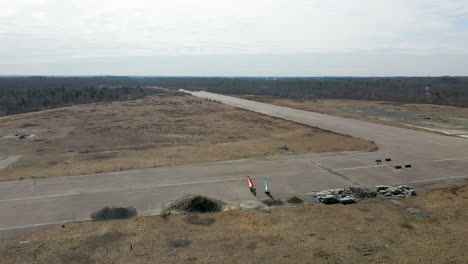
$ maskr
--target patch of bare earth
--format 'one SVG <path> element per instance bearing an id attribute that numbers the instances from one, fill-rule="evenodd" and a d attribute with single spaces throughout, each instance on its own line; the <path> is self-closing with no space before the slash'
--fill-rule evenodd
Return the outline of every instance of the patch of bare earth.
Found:
<path id="1" fill-rule="evenodd" d="M 151 96 L 136 100 L 87 104 L 4 117 L 0 118 L 0 130 L 5 131 L 18 129 L 37 128 L 49 129 L 50 132 L 33 137 L 16 140 L 0 140 L 0 156 L 24 155 L 19 161 L 5 170 L 0 171 L 0 180 L 65 176 L 174 165 L 293 153 L 341 151 L 353 150 L 360 151 L 375 151 L 376 145 L 370 142 L 317 129 L 235 108 L 166 90 L 162 94 Z"/>
<path id="2" fill-rule="evenodd" d="M 0 258 L 3 263 L 224 263 L 466 263 L 468 259 L 467 251 L 468 237 L 468 186 L 431 191 L 420 196 L 401 199 L 394 203 L 389 199 L 375 199 L 351 205 L 308 205 L 286 208 L 278 208 L 271 211 L 235 211 L 215 213 L 143 217 L 124 220 L 73 223 L 0 243 Z M 395 204 L 401 204 L 425 212 L 422 217 Z"/>

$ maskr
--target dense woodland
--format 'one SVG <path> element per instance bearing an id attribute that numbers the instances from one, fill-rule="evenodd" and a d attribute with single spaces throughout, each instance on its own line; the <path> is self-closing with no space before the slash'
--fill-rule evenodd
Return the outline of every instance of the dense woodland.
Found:
<path id="1" fill-rule="evenodd" d="M 105 101 L 134 99 L 158 92 L 144 86 L 157 86 L 176 89 L 181 88 L 193 90 L 204 90 L 218 93 L 231 94 L 245 94 L 266 95 L 296 99 L 324 99 L 328 98 L 339 99 L 382 100 L 400 102 L 429 103 L 459 106 L 468 106 L 468 77 L 407 77 L 375 78 L 339 77 L 309 78 L 221 77 L 127 77 L 100 76 L 96 77 L 0 77 L 0 116 L 76 104 Z M 429 92 L 424 88 L 431 86 Z"/>
<path id="2" fill-rule="evenodd" d="M 0 89 L 0 116 L 8 115 L 66 106 L 76 104 L 80 104 L 98 102 L 124 100 L 131 100 L 159 92 L 157 90 L 144 88 L 140 86 L 106 87 L 100 87 L 88 86 L 80 88 L 76 87 L 69 88 L 63 87 L 47 87 L 25 88 L 4 88 Z"/>

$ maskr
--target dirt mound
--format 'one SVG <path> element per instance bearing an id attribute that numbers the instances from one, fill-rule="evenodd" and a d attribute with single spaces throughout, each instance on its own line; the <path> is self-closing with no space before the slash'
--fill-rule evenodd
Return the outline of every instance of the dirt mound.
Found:
<path id="1" fill-rule="evenodd" d="M 305 201 L 300 198 L 295 196 L 293 197 L 292 197 L 286 200 L 288 201 L 285 202 L 292 204 L 300 204 L 305 203 L 303 202 Z"/>
<path id="2" fill-rule="evenodd" d="M 177 200 L 172 203 L 164 210 L 166 213 L 169 212 L 183 213 L 188 212 L 206 213 L 211 212 L 219 212 L 223 210 L 225 203 L 219 200 L 214 199 L 199 195 L 188 195 L 184 197 Z"/>
<path id="3" fill-rule="evenodd" d="M 94 212 L 92 212 L 90 216 L 92 220 L 103 220 L 120 219 L 124 219 L 134 217 L 138 214 L 136 208 L 132 207 L 105 207 L 101 209 Z"/>

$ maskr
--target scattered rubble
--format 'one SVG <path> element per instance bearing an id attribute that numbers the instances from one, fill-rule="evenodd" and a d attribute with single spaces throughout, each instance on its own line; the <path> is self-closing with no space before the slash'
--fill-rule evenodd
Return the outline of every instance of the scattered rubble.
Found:
<path id="1" fill-rule="evenodd" d="M 378 194 L 385 196 L 397 196 L 402 198 L 408 196 L 416 196 L 416 194 L 415 190 L 407 186 L 401 185 L 397 187 L 388 186 L 382 185 L 376 186 Z"/>
<path id="2" fill-rule="evenodd" d="M 350 204 L 366 198 L 371 198 L 376 197 L 377 193 L 364 188 L 354 187 L 342 189 L 334 189 L 326 190 L 318 192 L 314 195 L 318 200 L 320 202 L 326 204 L 333 204 L 337 203 L 346 204 Z"/>
<path id="3" fill-rule="evenodd" d="M 305 204 L 315 204 L 319 203 L 328 204 L 341 204 L 346 205 L 356 203 L 366 199 L 376 198 L 378 196 L 388 196 L 400 198 L 408 196 L 415 196 L 416 192 L 411 188 L 403 185 L 396 187 L 392 186 L 380 185 L 373 190 L 360 187 L 352 187 L 340 189 L 331 189 L 325 190 L 300 198 L 296 196 L 277 199 L 251 200 L 246 200 L 238 202 L 232 201 L 223 201 L 199 195 L 188 195 L 171 203 L 167 208 L 163 210 L 162 215 L 167 216 L 171 214 L 201 213 L 226 211 L 235 210 L 270 210 L 277 207 Z M 199 221 L 194 218 L 194 222 Z"/>
<path id="4" fill-rule="evenodd" d="M 343 204 L 351 204 L 356 202 L 355 199 L 355 198 L 348 196 L 344 196 L 346 197 L 342 197 L 340 200 L 340 203 Z"/>
<path id="5" fill-rule="evenodd" d="M 338 203 L 339 201 L 337 196 L 330 194 L 326 194 L 328 195 L 325 195 L 321 197 L 319 197 L 319 201 L 325 204 L 331 204 Z"/>
<path id="6" fill-rule="evenodd" d="M 408 196 L 415 196 L 416 194 L 415 190 L 407 186 L 403 186 L 403 185 L 396 187 L 382 185 L 376 186 L 376 191 L 372 191 L 368 189 L 364 188 L 357 187 L 353 187 L 341 189 L 331 189 L 318 192 L 313 195 L 317 198 L 319 202 L 325 204 L 334 204 L 338 203 L 345 204 L 350 204 L 355 203 L 363 199 L 374 198 L 378 195 L 387 196 L 396 196 L 402 198 Z"/>

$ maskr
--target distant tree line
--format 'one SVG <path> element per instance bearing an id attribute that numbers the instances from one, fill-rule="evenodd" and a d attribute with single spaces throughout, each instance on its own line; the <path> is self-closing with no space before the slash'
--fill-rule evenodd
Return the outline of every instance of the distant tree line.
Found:
<path id="1" fill-rule="evenodd" d="M 203 90 L 226 94 L 242 94 L 265 95 L 284 98 L 301 99 L 343 99 L 376 100 L 412 103 L 428 103 L 459 106 L 468 106 L 468 77 L 367 77 L 363 78 L 353 77 L 268 78 L 264 77 L 127 77 L 107 76 L 85 77 L 49 77 L 38 76 L 34 77 L 0 77 L 0 115 L 12 114 L 74 104 L 104 101 L 133 99 L 158 92 L 144 86 L 156 86 L 174 89 L 182 88 L 193 90 Z"/>
<path id="2" fill-rule="evenodd" d="M 157 90 L 144 88 L 140 86 L 131 87 L 129 86 L 121 87 L 94 87 L 72 88 L 58 87 L 60 88 L 18 88 L 8 89 L 6 88 L 0 89 L 0 116 L 40 110 L 78 104 L 109 101 L 126 100 L 130 100 L 142 97 L 151 94 L 157 93 Z"/>
<path id="3" fill-rule="evenodd" d="M 468 106 L 468 77 L 429 77 L 425 78 L 411 77 L 376 78 L 346 78 L 236 78 L 179 80 L 177 84 L 171 86 L 194 90 L 204 90 L 216 93 L 231 94 L 242 94 L 265 95 L 283 98 L 300 99 L 345 99 L 368 100 L 377 100 L 410 103 L 427 103 L 458 106 Z"/>

